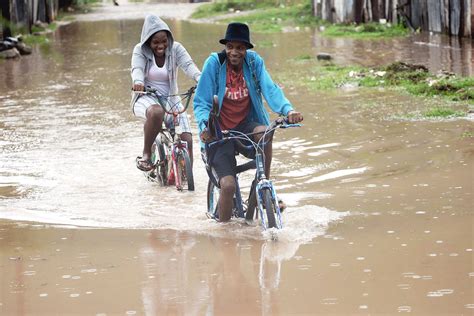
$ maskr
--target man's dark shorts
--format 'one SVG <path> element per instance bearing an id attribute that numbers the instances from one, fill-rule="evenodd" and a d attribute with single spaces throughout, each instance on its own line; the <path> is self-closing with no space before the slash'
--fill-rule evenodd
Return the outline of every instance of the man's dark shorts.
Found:
<path id="1" fill-rule="evenodd" d="M 230 175 L 235 176 L 236 156 L 236 152 L 235 143 L 232 141 L 228 141 L 221 144 L 215 149 L 215 153 L 212 160 L 212 168 L 213 174 L 216 174 L 219 179 Z M 241 123 L 234 129 L 243 133 L 252 133 L 254 129 L 258 126 L 263 125 L 255 122 L 249 122 L 245 121 Z"/>

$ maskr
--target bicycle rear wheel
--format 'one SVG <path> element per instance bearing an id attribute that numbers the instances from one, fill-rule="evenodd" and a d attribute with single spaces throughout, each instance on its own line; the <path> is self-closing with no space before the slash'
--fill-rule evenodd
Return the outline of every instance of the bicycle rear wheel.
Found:
<path id="1" fill-rule="evenodd" d="M 262 200 L 265 211 L 262 217 L 266 214 L 266 223 L 263 219 L 261 220 L 265 222 L 266 229 L 271 228 L 277 227 L 275 218 L 275 214 L 276 210 L 274 200 L 271 193 L 270 189 L 266 188 L 262 190 Z"/>
<path id="2" fill-rule="evenodd" d="M 194 180 L 193 176 L 191 163 L 189 155 L 186 149 L 181 149 L 177 157 L 177 170 L 178 174 L 177 177 L 179 178 L 180 182 L 181 189 L 188 188 L 186 189 L 190 191 L 194 191 Z M 176 182 L 178 186 L 178 181 L 176 181 Z"/>
<path id="3" fill-rule="evenodd" d="M 207 213 L 208 217 L 215 219 L 218 219 L 218 203 L 220 191 L 218 187 L 214 185 L 214 184 L 209 178 L 208 182 L 207 191 Z"/>
<path id="4" fill-rule="evenodd" d="M 218 220 L 219 219 L 218 206 L 219 199 L 220 195 L 220 188 L 217 187 L 212 180 L 209 179 L 207 189 L 207 213 L 208 217 Z M 237 218 L 243 216 L 239 216 L 239 213 L 237 205 L 240 204 L 243 209 L 243 204 L 241 198 L 237 198 L 234 194 L 232 201 L 233 203 L 231 212 L 232 216 Z"/>

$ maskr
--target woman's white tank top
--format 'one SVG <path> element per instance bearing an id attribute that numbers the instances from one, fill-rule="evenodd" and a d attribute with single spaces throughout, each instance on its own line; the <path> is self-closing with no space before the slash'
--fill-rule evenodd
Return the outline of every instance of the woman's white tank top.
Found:
<path id="1" fill-rule="evenodd" d="M 151 87 L 157 90 L 159 95 L 169 95 L 170 86 L 169 81 L 169 76 L 167 68 L 167 60 L 165 57 L 165 62 L 163 67 L 158 67 L 155 60 L 145 77 L 145 87 Z"/>

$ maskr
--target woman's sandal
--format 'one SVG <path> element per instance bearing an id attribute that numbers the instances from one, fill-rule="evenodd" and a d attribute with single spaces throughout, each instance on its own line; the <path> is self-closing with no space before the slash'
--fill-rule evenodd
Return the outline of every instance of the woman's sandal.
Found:
<path id="1" fill-rule="evenodd" d="M 146 172 L 153 170 L 155 166 L 150 160 L 144 159 L 142 157 L 138 156 L 136 159 L 136 165 L 139 170 Z"/>

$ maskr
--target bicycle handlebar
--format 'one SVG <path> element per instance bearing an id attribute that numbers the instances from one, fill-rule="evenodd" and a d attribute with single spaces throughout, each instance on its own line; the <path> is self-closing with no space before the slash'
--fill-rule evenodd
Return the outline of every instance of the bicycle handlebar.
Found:
<path id="1" fill-rule="evenodd" d="M 250 150 L 253 147 L 256 151 L 259 147 L 263 147 L 265 144 L 264 140 L 267 134 L 273 132 L 277 128 L 282 128 L 301 127 L 303 124 L 295 123 L 289 123 L 288 117 L 280 117 L 275 120 L 262 132 L 254 132 L 246 134 L 238 131 L 232 130 L 222 130 L 223 139 L 212 141 L 206 144 L 210 147 L 214 145 L 219 144 L 232 139 L 237 140 L 240 144 L 238 145 Z M 258 134 L 263 134 L 263 135 L 258 142 L 253 141 L 250 136 Z M 250 145 L 245 145 L 240 142 L 242 140 L 250 141 Z"/>
<path id="2" fill-rule="evenodd" d="M 159 104 L 166 113 L 172 115 L 178 115 L 186 111 L 190 103 L 191 97 L 195 90 L 197 86 L 191 86 L 186 92 L 182 93 L 173 94 L 167 95 L 160 95 L 156 89 L 150 87 L 146 87 L 144 91 L 134 91 L 134 93 L 152 95 L 157 97 Z M 172 97 L 180 97 L 182 102 L 185 100 L 184 108 L 180 106 L 181 102 L 172 103 L 170 99 Z"/>

